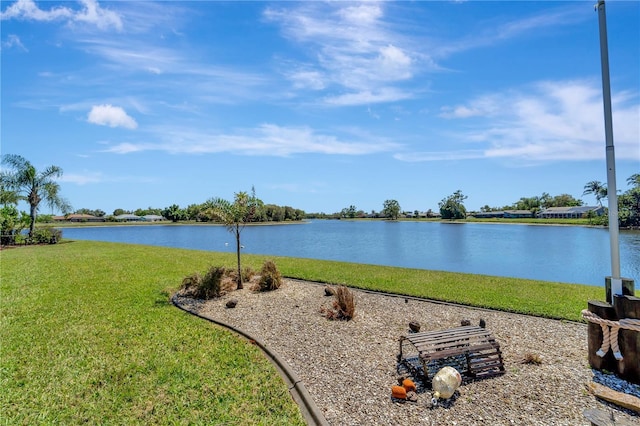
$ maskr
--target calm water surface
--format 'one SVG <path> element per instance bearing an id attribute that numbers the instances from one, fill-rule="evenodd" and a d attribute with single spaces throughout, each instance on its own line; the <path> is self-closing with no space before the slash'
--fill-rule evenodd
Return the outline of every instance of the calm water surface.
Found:
<path id="1" fill-rule="evenodd" d="M 349 262 L 504 276 L 604 286 L 604 277 L 611 274 L 609 235 L 606 229 L 566 226 L 543 226 L 460 223 L 361 221 L 335 221 L 321 220 L 297 224 L 246 227 L 242 233 L 243 252 L 247 253 L 344 261 Z M 189 225 L 174 226 L 168 225 L 146 226 L 63 228 L 64 238 L 130 243 L 214 251 L 235 251 L 234 236 L 221 226 Z M 635 279 L 637 289 L 640 284 L 640 231 L 620 231 L 621 273 L 623 277 Z"/>

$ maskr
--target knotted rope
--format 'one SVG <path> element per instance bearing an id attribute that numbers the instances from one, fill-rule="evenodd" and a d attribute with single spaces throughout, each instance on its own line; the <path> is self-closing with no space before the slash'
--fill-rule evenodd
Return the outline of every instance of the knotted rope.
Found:
<path id="1" fill-rule="evenodd" d="M 618 321 L 603 319 L 596 314 L 586 309 L 582 310 L 582 317 L 590 322 L 601 325 L 603 336 L 601 348 L 595 353 L 603 358 L 611 347 L 614 357 L 618 360 L 622 360 L 623 358 L 618 345 L 618 332 L 620 328 L 627 329 L 640 332 L 640 319 L 630 319 L 626 318 Z"/>

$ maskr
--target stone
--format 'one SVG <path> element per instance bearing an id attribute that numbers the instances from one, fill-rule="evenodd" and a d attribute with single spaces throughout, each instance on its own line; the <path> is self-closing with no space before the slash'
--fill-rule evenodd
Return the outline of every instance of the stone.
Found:
<path id="1" fill-rule="evenodd" d="M 230 299 L 230 300 L 226 302 L 226 307 L 229 308 L 235 308 L 238 302 L 238 300 L 236 299 Z"/>
<path id="2" fill-rule="evenodd" d="M 479 321 L 479 326 L 482 328 L 486 328 L 486 324 L 485 320 L 481 318 Z"/>
<path id="3" fill-rule="evenodd" d="M 409 321 L 409 327 L 411 331 L 412 332 L 416 333 L 420 331 L 421 326 L 419 322 L 415 321 L 411 321 L 410 323 Z"/>
<path id="4" fill-rule="evenodd" d="M 471 325 L 471 321 L 467 319 L 463 319 L 461 322 L 461 326 L 469 326 Z"/>
<path id="5" fill-rule="evenodd" d="M 327 286 L 324 288 L 324 292 L 325 296 L 331 296 L 335 295 L 335 290 L 331 287 Z"/>

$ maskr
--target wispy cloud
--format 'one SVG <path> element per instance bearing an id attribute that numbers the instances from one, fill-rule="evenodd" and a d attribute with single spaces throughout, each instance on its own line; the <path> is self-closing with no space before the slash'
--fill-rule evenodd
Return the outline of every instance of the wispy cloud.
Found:
<path id="1" fill-rule="evenodd" d="M 297 7 L 267 8 L 264 13 L 266 20 L 279 24 L 284 36 L 308 50 L 308 62 L 299 64 L 284 75 L 291 80 L 296 89 L 326 90 L 330 93 L 323 99 L 329 105 L 352 105 L 395 101 L 412 97 L 412 93 L 396 85 L 414 77 L 418 55 L 409 48 L 409 43 L 384 20 L 384 2 L 368 2 L 356 5 L 344 3 L 322 4 L 313 2 Z M 330 92 L 337 90 L 342 93 L 337 95 Z"/>
<path id="2" fill-rule="evenodd" d="M 95 172 L 86 172 L 84 173 L 65 173 L 60 179 L 61 182 L 68 183 L 73 183 L 79 185 L 83 185 L 97 183 L 106 182 L 105 176 L 101 173 Z"/>
<path id="3" fill-rule="evenodd" d="M 464 149 L 459 151 L 403 153 L 395 156 L 400 161 L 425 161 L 458 160 L 484 158 L 501 158 L 524 162 L 575 161 L 602 159 L 605 154 L 602 95 L 598 84 L 590 81 L 566 81 L 550 82 L 538 82 L 527 90 L 512 90 L 470 100 L 467 104 L 443 107 L 442 118 L 464 120 L 467 131 L 460 131 L 448 138 L 462 145 L 478 147 L 471 150 Z M 617 158 L 621 160 L 640 160 L 638 118 L 640 114 L 638 94 L 618 93 L 613 98 L 614 142 Z"/>
<path id="4" fill-rule="evenodd" d="M 400 148 L 398 144 L 375 137 L 366 138 L 356 134 L 347 135 L 341 138 L 337 136 L 318 132 L 308 127 L 285 127 L 272 124 L 264 124 L 256 128 L 240 131 L 234 134 L 212 134 L 205 131 L 196 131 L 185 129 L 163 127 L 155 129 L 153 139 L 159 139 L 163 142 L 151 143 L 135 143 L 131 142 L 116 144 L 103 151 L 120 154 L 147 151 L 162 151 L 173 154 L 188 154 L 231 153 L 240 155 L 263 156 L 275 156 L 284 157 L 297 154 L 354 155 L 363 155 L 396 150 Z"/>
<path id="5" fill-rule="evenodd" d="M 133 129 L 137 128 L 137 122 L 130 116 L 126 112 L 123 108 L 106 104 L 102 105 L 93 106 L 87 117 L 87 122 L 100 125 L 106 125 L 112 127 L 124 127 L 129 129 Z"/>
<path id="6" fill-rule="evenodd" d="M 542 31 L 548 31 L 549 28 L 570 26 L 584 21 L 593 16 L 582 5 L 574 4 L 565 7 L 547 10 L 537 14 L 501 23 L 497 18 L 491 22 L 480 22 L 474 27 L 469 29 L 468 34 L 460 37 L 439 40 L 431 44 L 430 49 L 433 56 L 437 58 L 447 57 L 457 53 L 497 44 L 509 40 L 534 34 L 538 34 Z"/>
<path id="7" fill-rule="evenodd" d="M 82 186 L 83 185 L 107 183 L 150 183 L 157 182 L 159 178 L 153 177 L 146 177 L 126 175 L 109 176 L 101 172 L 89 171 L 81 171 L 83 172 L 69 173 L 65 173 L 59 180 L 65 183 L 71 183 Z"/>
<path id="8" fill-rule="evenodd" d="M 2 47 L 5 48 L 13 48 L 15 47 L 20 49 L 26 52 L 28 52 L 28 50 L 23 44 L 18 36 L 14 34 L 10 34 L 7 36 L 7 40 L 2 42 Z"/>
<path id="9" fill-rule="evenodd" d="M 123 26 L 120 16 L 116 13 L 110 10 L 102 8 L 96 0 L 80 0 L 81 8 L 77 10 L 62 6 L 53 7 L 48 10 L 40 9 L 33 0 L 18 0 L 0 13 L 0 19 L 5 20 L 13 19 L 39 21 L 62 21 L 66 22 L 70 25 L 79 24 L 89 24 L 103 30 L 114 28 L 118 30 L 122 30 Z"/>

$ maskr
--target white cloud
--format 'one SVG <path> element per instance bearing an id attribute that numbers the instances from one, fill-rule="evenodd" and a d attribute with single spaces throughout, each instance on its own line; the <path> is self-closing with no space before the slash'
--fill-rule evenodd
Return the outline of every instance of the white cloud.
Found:
<path id="1" fill-rule="evenodd" d="M 120 16 L 115 12 L 102 8 L 96 0 L 79 0 L 83 7 L 78 11 L 62 6 L 57 6 L 47 10 L 40 9 L 33 0 L 18 0 L 0 13 L 0 19 L 5 20 L 11 19 L 41 21 L 52 21 L 61 20 L 66 21 L 71 24 L 76 23 L 86 23 L 94 25 L 101 29 L 107 29 L 111 27 L 121 31 L 123 25 Z"/>
<path id="2" fill-rule="evenodd" d="M 288 73 L 287 78 L 293 82 L 294 88 L 300 89 L 305 88 L 316 90 L 321 90 L 325 88 L 327 83 L 326 80 L 326 76 L 322 72 L 315 70 L 306 70 L 302 69 Z"/>
<path id="3" fill-rule="evenodd" d="M 438 58 L 446 57 L 456 53 L 481 47 L 490 46 L 501 42 L 530 34 L 538 34 L 542 31 L 549 34 L 550 28 L 574 25 L 592 18 L 591 11 L 578 4 L 554 9 L 550 8 L 537 14 L 506 22 L 494 22 L 478 21 L 476 26 L 469 29 L 468 34 L 457 40 L 447 39 L 431 45 L 431 53 Z"/>
<path id="4" fill-rule="evenodd" d="M 19 19 L 41 21 L 50 21 L 65 18 L 69 18 L 74 14 L 71 10 L 65 7 L 54 7 L 47 11 L 42 10 L 37 6 L 33 0 L 18 0 L 13 4 L 6 8 L 4 12 L 0 13 L 0 17 L 2 20 L 9 19 Z"/>
<path id="5" fill-rule="evenodd" d="M 94 183 L 100 183 L 106 180 L 101 173 L 92 172 L 88 172 L 83 174 L 65 173 L 60 179 L 61 182 L 70 183 L 74 183 L 78 185 L 82 185 Z"/>
<path id="6" fill-rule="evenodd" d="M 398 144 L 368 135 L 347 135 L 342 138 L 332 135 L 320 133 L 308 127 L 285 127 L 272 124 L 264 124 L 256 128 L 245 130 L 235 134 L 223 134 L 213 135 L 205 131 L 197 132 L 192 130 L 172 128 L 159 128 L 154 130 L 155 136 L 165 141 L 157 143 L 123 143 L 114 145 L 104 151 L 113 153 L 122 154 L 144 151 L 162 151 L 173 154 L 205 154 L 225 152 L 242 155 L 276 156 L 283 157 L 298 154 L 352 155 L 363 155 L 389 151 L 401 148 Z"/>
<path id="7" fill-rule="evenodd" d="M 11 48 L 16 47 L 26 52 L 28 52 L 28 50 L 23 44 L 18 36 L 13 34 L 9 34 L 5 42 L 2 42 L 2 47 L 5 48 Z"/>
<path id="8" fill-rule="evenodd" d="M 403 50 L 389 44 L 388 46 L 380 48 L 378 59 L 382 74 L 388 79 L 404 79 L 412 77 L 411 68 L 412 60 Z"/>
<path id="9" fill-rule="evenodd" d="M 458 151 L 425 152 L 398 153 L 393 156 L 395 159 L 406 162 L 416 162 L 439 161 L 449 161 L 468 160 L 486 158 L 487 156 L 485 152 L 481 150 L 462 150 Z"/>
<path id="10" fill-rule="evenodd" d="M 393 88 L 383 88 L 376 90 L 351 93 L 335 96 L 329 96 L 324 99 L 325 103 L 331 105 L 344 106 L 348 106 L 368 104 L 388 102 L 392 102 L 411 98 L 413 95 L 408 92 Z"/>
<path id="11" fill-rule="evenodd" d="M 399 82 L 413 78 L 416 58 L 422 55 L 412 51 L 408 46 L 412 44 L 388 23 L 384 21 L 384 5 L 375 1 L 355 6 L 348 6 L 343 3 L 321 4 L 313 2 L 290 8 L 268 9 L 263 13 L 267 19 L 280 25 L 285 36 L 294 42 L 302 45 L 310 59 L 307 63 L 300 64 L 297 68 L 304 70 L 303 74 L 296 72 L 284 72 L 285 76 L 293 82 L 294 88 L 307 88 L 330 91 L 336 87 L 347 95 L 330 94 L 323 99 L 330 105 L 354 105 L 376 102 L 389 102 L 413 96 L 406 92 L 399 96 L 388 96 L 389 93 L 402 93 L 396 86 Z"/>
<path id="12" fill-rule="evenodd" d="M 84 7 L 82 11 L 76 13 L 74 17 L 74 21 L 88 23 L 96 25 L 99 29 L 106 29 L 113 27 L 121 31 L 123 26 L 120 16 L 116 13 L 112 11 L 103 9 L 101 8 L 96 0 L 80 0 Z"/>
<path id="13" fill-rule="evenodd" d="M 158 182 L 158 178 L 154 177 L 134 176 L 128 175 L 108 176 L 101 172 L 85 171 L 77 173 L 66 173 L 60 178 L 60 182 L 77 184 L 81 186 L 89 184 L 110 183 L 153 183 Z"/>
<path id="14" fill-rule="evenodd" d="M 124 127 L 129 129 L 133 129 L 137 128 L 137 124 L 135 120 L 126 113 L 122 107 L 115 107 L 109 104 L 106 104 L 93 106 L 88 115 L 87 122 L 100 125 L 107 125 L 111 127 Z"/>
<path id="15" fill-rule="evenodd" d="M 467 105 L 447 106 L 442 106 L 439 116 L 443 118 L 465 118 L 481 116 L 491 116 L 495 114 L 499 111 L 499 106 L 504 98 L 504 94 L 499 98 L 493 95 L 486 95 L 477 98 L 469 102 Z"/>
<path id="16" fill-rule="evenodd" d="M 354 6 L 350 6 L 339 10 L 338 13 L 345 21 L 359 25 L 371 24 L 375 24 L 375 22 L 383 16 L 383 12 L 379 4 L 371 2 Z"/>
<path id="17" fill-rule="evenodd" d="M 605 158 L 605 144 L 602 93 L 597 83 L 585 81 L 539 82 L 526 90 L 504 92 L 471 100 L 468 104 L 443 108 L 442 118 L 470 120 L 465 123 L 468 132 L 460 131 L 449 137 L 452 141 L 482 148 L 450 152 L 426 152 L 398 154 L 395 158 L 404 161 L 433 161 L 451 159 L 500 158 L 525 162 L 578 161 L 601 159 Z M 613 96 L 614 145 L 617 160 L 640 160 L 638 116 L 640 112 L 639 94 L 622 93 Z"/>

